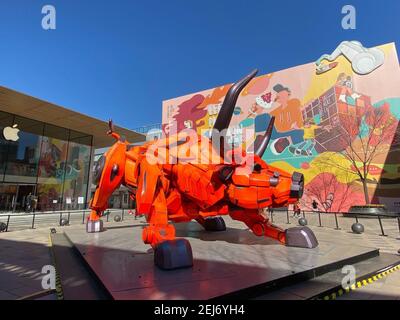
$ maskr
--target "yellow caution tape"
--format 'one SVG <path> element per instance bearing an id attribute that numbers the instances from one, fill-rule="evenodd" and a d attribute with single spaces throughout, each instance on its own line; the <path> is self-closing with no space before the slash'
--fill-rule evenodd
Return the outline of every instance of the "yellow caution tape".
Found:
<path id="1" fill-rule="evenodd" d="M 53 250 L 51 249 L 53 261 L 55 267 L 56 275 L 55 274 L 56 280 L 56 290 L 57 298 L 58 300 L 62 300 L 64 299 L 62 287 L 61 283 L 61 279 L 57 270 L 57 266 L 55 256 Z M 52 248 L 53 246 L 51 238 L 51 235 L 49 235 L 49 237 L 50 247 Z"/>
<path id="2" fill-rule="evenodd" d="M 341 296 L 346 293 L 348 293 L 364 286 L 366 286 L 373 283 L 378 280 L 381 279 L 386 276 L 395 271 L 400 270 L 400 264 L 389 269 L 374 275 L 366 279 L 361 280 L 354 284 L 349 287 L 343 288 L 341 288 L 337 291 L 323 297 L 323 300 L 333 300 L 337 298 L 337 296 Z"/>

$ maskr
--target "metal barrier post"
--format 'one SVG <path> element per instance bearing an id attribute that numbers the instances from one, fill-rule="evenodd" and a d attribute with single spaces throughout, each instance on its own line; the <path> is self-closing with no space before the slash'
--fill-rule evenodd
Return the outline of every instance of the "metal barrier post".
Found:
<path id="1" fill-rule="evenodd" d="M 70 212 L 68 212 L 68 224 L 70 224 Z"/>
<path id="2" fill-rule="evenodd" d="M 84 222 L 85 218 L 85 212 L 83 209 L 82 223 L 82 224 L 86 223 Z"/>
<path id="3" fill-rule="evenodd" d="M 61 225 L 62 216 L 62 212 L 60 212 L 59 225 Z"/>
<path id="4" fill-rule="evenodd" d="M 107 211 L 107 216 L 106 221 L 109 222 L 109 220 L 110 210 Z"/>
<path id="5" fill-rule="evenodd" d="M 305 210 L 303 210 L 303 218 L 305 219 L 306 218 L 305 214 Z"/>
<path id="6" fill-rule="evenodd" d="M 289 210 L 288 207 L 286 211 L 287 213 L 287 224 L 290 224 L 289 215 Z"/>
<path id="7" fill-rule="evenodd" d="M 34 229 L 35 218 L 35 214 L 33 214 L 32 224 L 31 229 Z"/>
<path id="8" fill-rule="evenodd" d="M 322 227 L 321 216 L 321 214 L 319 210 L 318 212 L 319 226 L 320 227 Z"/>
<path id="9" fill-rule="evenodd" d="M 382 234 L 379 236 L 387 236 L 384 232 L 384 231 L 380 215 L 378 215 L 378 218 Z"/>
<path id="10" fill-rule="evenodd" d="M 121 219 L 123 222 L 124 218 L 124 210 L 125 210 L 123 207 L 122 212 L 122 217 Z"/>
<path id="11" fill-rule="evenodd" d="M 341 230 L 339 227 L 337 216 L 336 212 L 334 213 L 336 226 L 335 230 Z"/>
<path id="12" fill-rule="evenodd" d="M 398 224 L 399 232 L 400 234 L 400 217 L 397 217 Z"/>
<path id="13" fill-rule="evenodd" d="M 355 215 L 356 223 L 359 223 L 358 217 L 359 216 Z"/>
<path id="14" fill-rule="evenodd" d="M 8 232 L 8 230 L 10 219 L 10 215 L 8 215 L 7 223 L 6 228 L 6 232 Z"/>
<path id="15" fill-rule="evenodd" d="M 271 219 L 272 224 L 274 222 L 273 217 L 273 211 L 272 209 L 270 213 Z"/>

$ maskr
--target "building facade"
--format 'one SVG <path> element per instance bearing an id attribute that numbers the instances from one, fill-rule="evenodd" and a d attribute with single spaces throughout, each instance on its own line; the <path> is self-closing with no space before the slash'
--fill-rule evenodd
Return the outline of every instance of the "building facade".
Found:
<path id="1" fill-rule="evenodd" d="M 48 210 L 73 209 L 84 208 L 88 201 L 87 196 L 93 141 L 93 136 L 84 133 L 4 112 L 0 112 L 0 211 L 21 211 L 26 210 L 30 195 L 37 197 L 37 210 L 43 211 Z"/>
<path id="2" fill-rule="evenodd" d="M 303 209 L 311 211 L 313 200 L 317 202 L 320 210 L 328 212 L 347 212 L 352 205 L 377 204 L 385 205 L 391 211 L 400 212 L 400 68 L 395 45 L 391 43 L 367 49 L 355 41 L 343 41 L 334 51 L 332 55 L 326 54 L 314 62 L 256 77 L 245 87 L 239 96 L 227 135 L 236 146 L 240 145 L 250 153 L 264 133 L 272 116 L 275 120 L 271 141 L 263 157 L 266 162 L 290 172 L 301 172 L 305 178 L 305 191 L 300 203 Z M 198 134 L 209 135 L 222 104 L 223 100 L 231 85 L 227 84 L 214 88 L 163 101 L 162 129 L 165 134 L 177 132 L 187 128 L 196 130 Z"/>
<path id="3" fill-rule="evenodd" d="M 114 139 L 107 135 L 108 123 L 54 104 L 20 93 L 4 87 L 0 87 L 0 212 L 21 212 L 35 209 L 39 211 L 70 210 L 87 208 L 91 195 L 91 175 L 94 158 L 94 149 L 109 147 L 114 143 Z M 145 136 L 128 129 L 114 126 L 117 131 L 133 143 L 144 141 Z"/>

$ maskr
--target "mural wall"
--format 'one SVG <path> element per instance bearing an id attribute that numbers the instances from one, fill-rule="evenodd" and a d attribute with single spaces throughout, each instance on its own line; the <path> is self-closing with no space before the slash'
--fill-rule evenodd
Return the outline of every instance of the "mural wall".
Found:
<path id="1" fill-rule="evenodd" d="M 324 54 L 315 62 L 273 73 L 262 75 L 252 80 L 242 92 L 238 100 L 230 127 L 231 139 L 249 149 L 264 132 L 271 116 L 276 117 L 272 140 L 262 159 L 289 172 L 298 171 L 304 174 L 306 183 L 304 196 L 301 201 L 302 209 L 310 209 L 312 201 L 316 199 L 320 209 L 326 211 L 347 211 L 351 205 L 369 203 L 384 204 L 391 210 L 400 211 L 400 70 L 395 45 L 391 43 L 372 48 L 365 48 L 357 41 L 344 41 L 330 54 Z M 163 131 L 167 133 L 174 129 L 192 128 L 205 135 L 212 128 L 224 97 L 231 84 L 164 101 L 163 106 Z M 242 131 L 247 128 L 255 129 L 255 137 L 246 142 Z"/>

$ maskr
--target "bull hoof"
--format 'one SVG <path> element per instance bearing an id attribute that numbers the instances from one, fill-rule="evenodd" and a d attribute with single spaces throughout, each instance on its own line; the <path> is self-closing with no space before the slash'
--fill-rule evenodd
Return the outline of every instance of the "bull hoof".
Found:
<path id="1" fill-rule="evenodd" d="M 226 226 L 224 221 L 222 217 L 212 217 L 205 219 L 203 226 L 206 231 L 226 231 Z"/>
<path id="2" fill-rule="evenodd" d="M 157 245 L 154 250 L 154 262 L 156 266 L 162 269 L 166 270 L 170 270 L 174 269 L 192 267 L 193 265 L 193 261 L 192 250 L 189 241 L 185 239 L 177 239 L 173 240 L 167 240 Z"/>
<path id="3" fill-rule="evenodd" d="M 290 228 L 285 231 L 286 239 L 286 245 L 292 247 L 311 248 L 309 249 L 314 248 L 318 246 L 318 242 L 313 232 L 310 228 L 309 228 L 305 226 L 301 227 L 296 227 Z"/>
<path id="4" fill-rule="evenodd" d="M 87 221 L 86 228 L 87 233 L 92 233 L 101 232 L 104 230 L 103 226 L 103 222 L 102 220 L 99 220 L 95 221 Z"/>

